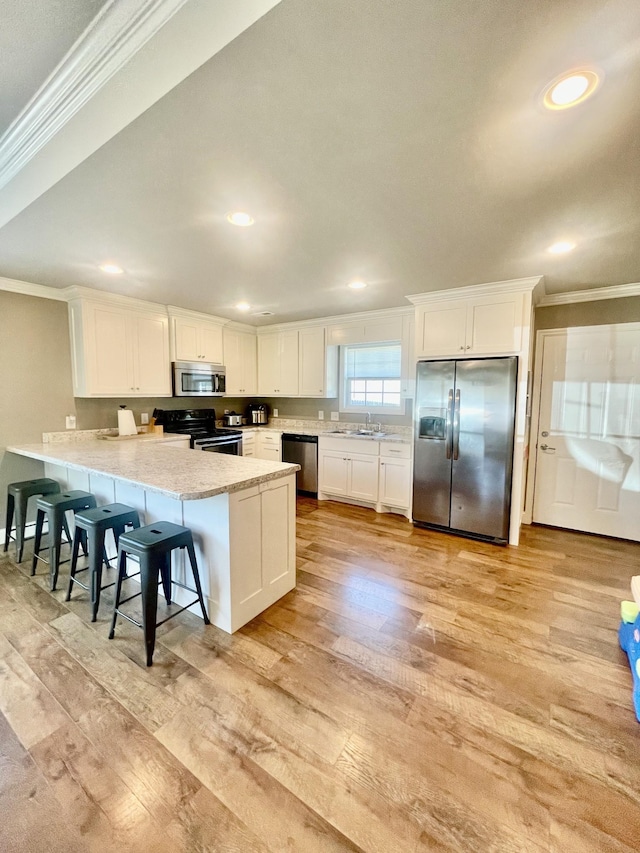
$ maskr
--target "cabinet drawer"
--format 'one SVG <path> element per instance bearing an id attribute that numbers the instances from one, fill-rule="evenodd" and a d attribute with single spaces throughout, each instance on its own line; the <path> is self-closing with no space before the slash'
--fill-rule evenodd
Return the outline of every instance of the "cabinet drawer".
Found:
<path id="1" fill-rule="evenodd" d="M 411 454 L 411 444 L 404 444 L 393 442 L 380 442 L 380 455 L 384 457 L 397 458 L 410 458 Z"/>
<path id="2" fill-rule="evenodd" d="M 320 449 L 348 453 L 371 455 L 375 456 L 379 456 L 379 442 L 374 440 L 336 437 L 329 437 L 319 436 L 319 443 Z"/>
<path id="3" fill-rule="evenodd" d="M 265 446 L 274 445 L 279 445 L 281 441 L 281 433 L 271 433 L 261 432 L 258 437 L 260 442 Z"/>

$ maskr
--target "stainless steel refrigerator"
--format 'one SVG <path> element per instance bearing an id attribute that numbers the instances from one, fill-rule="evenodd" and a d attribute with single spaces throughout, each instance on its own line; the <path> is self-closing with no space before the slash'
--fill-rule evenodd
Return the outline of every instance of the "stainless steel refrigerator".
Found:
<path id="1" fill-rule="evenodd" d="M 469 360 L 418 361 L 415 412 L 413 518 L 415 523 L 502 543 L 508 541 L 517 377 L 517 356 Z"/>

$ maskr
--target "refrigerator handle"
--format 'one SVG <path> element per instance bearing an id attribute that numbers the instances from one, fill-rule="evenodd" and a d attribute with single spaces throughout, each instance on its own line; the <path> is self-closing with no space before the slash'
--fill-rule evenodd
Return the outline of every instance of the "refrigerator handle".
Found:
<path id="1" fill-rule="evenodd" d="M 456 388 L 455 396 L 453 422 L 453 459 L 457 460 L 459 456 L 460 417 L 460 390 Z"/>
<path id="2" fill-rule="evenodd" d="M 453 438 L 453 407 L 454 403 L 453 388 L 451 388 L 448 393 L 448 398 L 446 414 L 445 446 L 446 459 L 450 459 L 452 454 Z"/>

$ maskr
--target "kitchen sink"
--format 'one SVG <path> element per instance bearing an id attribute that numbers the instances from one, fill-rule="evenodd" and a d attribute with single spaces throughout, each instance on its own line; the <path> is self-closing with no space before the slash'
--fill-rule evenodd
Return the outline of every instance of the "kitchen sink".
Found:
<path id="1" fill-rule="evenodd" d="M 388 433 L 381 431 L 376 431 L 364 429 L 352 430 L 341 430 L 337 429 L 328 431 L 328 434 L 336 435 L 357 436 L 367 436 L 377 438 L 386 436 Z"/>

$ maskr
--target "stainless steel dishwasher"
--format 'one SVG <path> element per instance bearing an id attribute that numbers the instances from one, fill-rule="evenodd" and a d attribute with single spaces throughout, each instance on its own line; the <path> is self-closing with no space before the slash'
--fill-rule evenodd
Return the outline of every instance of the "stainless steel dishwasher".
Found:
<path id="1" fill-rule="evenodd" d="M 282 461 L 299 464 L 302 468 L 297 473 L 297 491 L 317 498 L 318 486 L 318 461 L 317 457 L 318 441 L 317 436 L 286 433 L 282 433 Z"/>

